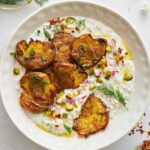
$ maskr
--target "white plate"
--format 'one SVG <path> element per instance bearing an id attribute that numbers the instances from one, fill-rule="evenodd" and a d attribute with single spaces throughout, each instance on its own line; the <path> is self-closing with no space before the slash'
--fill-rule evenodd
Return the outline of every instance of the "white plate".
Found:
<path id="1" fill-rule="evenodd" d="M 72 1 L 68 1 L 46 6 L 32 14 L 28 18 L 24 20 L 14 33 L 2 57 L 0 71 L 0 75 L 1 79 L 0 83 L 2 99 L 6 110 L 9 116 L 18 129 L 25 135 L 30 139 L 36 143 L 46 148 L 50 149 L 73 150 L 73 149 L 80 150 L 87 149 L 85 150 L 99 149 L 107 146 L 116 141 L 126 134 L 135 125 L 142 115 L 148 103 L 150 90 L 150 65 L 148 55 L 141 39 L 137 33 L 129 23 L 124 18 L 117 14 L 113 11 L 103 6 L 90 2 Z M 25 113 L 21 107 L 19 103 L 19 95 L 17 94 L 16 87 L 14 79 L 12 72 L 13 66 L 13 58 L 10 57 L 9 52 L 15 49 L 15 46 L 18 41 L 25 39 L 39 26 L 44 23 L 51 18 L 57 17 L 68 16 L 68 15 L 77 16 L 82 16 L 89 17 L 102 22 L 111 28 L 123 38 L 129 45 L 133 53 L 135 66 L 135 76 L 134 89 L 132 93 L 132 97 L 129 103 L 129 111 L 119 114 L 109 125 L 105 131 L 97 134 L 93 135 L 86 139 L 81 139 L 76 137 L 72 138 L 59 137 L 51 135 L 41 130 L 34 125 Z"/>

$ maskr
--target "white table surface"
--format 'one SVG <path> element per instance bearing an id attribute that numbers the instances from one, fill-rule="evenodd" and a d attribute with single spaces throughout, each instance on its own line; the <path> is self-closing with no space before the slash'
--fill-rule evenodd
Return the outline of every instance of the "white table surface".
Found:
<path id="1" fill-rule="evenodd" d="M 141 15 L 140 10 L 141 5 L 143 4 L 143 0 L 92 0 L 97 2 L 110 7 L 115 10 L 119 13 L 123 15 L 135 26 L 137 30 L 141 35 L 145 42 L 146 46 L 149 51 L 149 55 L 150 53 L 150 11 L 148 15 Z M 13 124 L 8 117 L 2 103 L 1 98 L 0 101 L 0 150 L 46 150 L 32 142 L 23 135 Z M 26 8 L 18 11 L 4 11 L 0 10 L 0 55 L 5 45 L 10 37 L 10 36 L 16 27 L 24 18 L 30 14 L 35 10 L 39 8 L 37 5 L 33 4 Z M 103 150 L 133 150 L 137 149 L 137 146 L 141 144 L 143 140 L 143 139 L 147 139 L 149 138 L 145 135 L 136 134 L 132 136 L 127 135 L 115 143 L 108 147 Z M 148 128 L 148 123 L 150 120 L 150 108 L 150 104 L 146 111 L 146 116 L 141 119 L 145 128 L 149 131 L 150 125 Z M 51 2 L 59 1 L 61 0 L 49 0 L 49 4 Z M 150 0 L 146 0 L 149 2 L 150 4 Z M 62 148 L 62 150 L 65 150 L 65 148 Z"/>

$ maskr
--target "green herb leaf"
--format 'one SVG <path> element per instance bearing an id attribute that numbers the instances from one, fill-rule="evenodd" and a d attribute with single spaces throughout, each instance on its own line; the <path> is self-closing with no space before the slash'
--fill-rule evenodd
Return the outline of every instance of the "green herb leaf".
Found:
<path id="1" fill-rule="evenodd" d="M 76 22 L 76 27 L 77 29 L 82 30 L 86 27 L 85 22 L 85 20 L 80 20 Z"/>
<path id="2" fill-rule="evenodd" d="M 121 90 L 115 89 L 111 86 L 105 85 L 107 84 L 102 84 L 102 85 L 97 87 L 98 90 L 106 95 L 113 97 L 124 106 L 126 106 L 126 103 L 125 98 L 121 92 L 119 91 Z"/>
<path id="3" fill-rule="evenodd" d="M 82 57 L 82 54 L 80 52 L 77 57 L 78 61 L 80 61 Z"/>
<path id="4" fill-rule="evenodd" d="M 50 41 L 51 40 L 51 36 L 48 31 L 44 28 L 43 31 L 46 38 Z"/>
<path id="5" fill-rule="evenodd" d="M 85 69 L 87 68 L 87 64 L 83 64 L 82 66 L 84 70 Z"/>
<path id="6" fill-rule="evenodd" d="M 93 57 L 94 62 L 97 58 L 96 54 L 94 52 Z"/>
<path id="7" fill-rule="evenodd" d="M 72 132 L 72 128 L 70 127 L 66 124 L 64 124 L 64 128 L 69 132 L 67 133 L 71 133 Z"/>
<path id="8" fill-rule="evenodd" d="M 43 79 L 36 75 L 32 75 L 31 77 L 31 81 L 33 84 L 37 84 L 41 86 L 42 87 L 44 87 L 49 83 L 43 80 Z"/>
<path id="9" fill-rule="evenodd" d="M 16 52 L 10 52 L 9 54 L 12 56 L 16 57 Z"/>
<path id="10" fill-rule="evenodd" d="M 56 24 L 54 24 L 53 28 L 53 32 L 57 32 L 61 30 L 60 26 L 59 26 Z"/>
<path id="11" fill-rule="evenodd" d="M 87 48 L 86 47 L 82 45 L 82 47 L 81 47 L 83 52 L 86 52 L 87 50 Z"/>

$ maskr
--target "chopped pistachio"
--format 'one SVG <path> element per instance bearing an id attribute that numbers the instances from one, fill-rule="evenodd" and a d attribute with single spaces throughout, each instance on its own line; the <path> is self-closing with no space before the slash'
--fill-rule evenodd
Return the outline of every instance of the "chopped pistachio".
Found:
<path id="1" fill-rule="evenodd" d="M 76 21 L 76 19 L 72 17 L 69 17 L 65 20 L 67 20 L 67 23 L 72 24 Z"/>
<path id="2" fill-rule="evenodd" d="M 109 44 L 106 48 L 106 50 L 109 54 L 110 53 L 112 52 L 112 48 Z"/>
<path id="3" fill-rule="evenodd" d="M 111 76 L 111 72 L 108 68 L 104 68 L 105 78 L 105 79 L 109 79 Z"/>
<path id="4" fill-rule="evenodd" d="M 102 58 L 100 62 L 98 63 L 97 67 L 100 68 L 105 68 L 103 67 L 107 66 L 107 59 L 106 58 Z"/>
<path id="5" fill-rule="evenodd" d="M 85 86 L 81 86 L 82 90 L 85 91 L 86 90 Z"/>
<path id="6" fill-rule="evenodd" d="M 90 84 L 89 86 L 89 90 L 94 90 L 96 86 L 94 84 Z"/>
<path id="7" fill-rule="evenodd" d="M 89 70 L 89 75 L 93 75 L 94 73 L 94 67 L 90 67 Z"/>
<path id="8" fill-rule="evenodd" d="M 82 66 L 85 70 L 87 68 L 87 64 L 83 64 Z"/>
<path id="9" fill-rule="evenodd" d="M 62 30 L 65 32 L 70 33 L 74 32 L 74 28 L 68 28 L 66 27 Z"/>
<path id="10" fill-rule="evenodd" d="M 63 103 L 62 98 L 61 100 L 60 98 L 56 100 L 57 105 L 58 104 L 62 104 Z"/>
<path id="11" fill-rule="evenodd" d="M 56 95 L 56 99 L 57 99 L 61 98 L 64 94 L 64 91 L 61 92 Z"/>
<path id="12" fill-rule="evenodd" d="M 68 25 L 68 23 L 66 19 L 65 18 L 61 20 L 60 24 L 66 26 Z"/>
<path id="13" fill-rule="evenodd" d="M 53 118 L 55 118 L 57 114 L 56 110 L 52 110 L 54 111 L 51 111 L 51 114 Z"/>
<path id="14" fill-rule="evenodd" d="M 66 103 L 65 108 L 66 110 L 71 111 L 74 109 L 74 105 L 72 104 Z"/>
<path id="15" fill-rule="evenodd" d="M 14 68 L 13 71 L 14 75 L 19 75 L 20 73 L 20 69 L 18 68 Z"/>
<path id="16" fill-rule="evenodd" d="M 79 91 L 75 90 L 74 89 L 73 94 L 74 98 L 75 96 L 79 95 Z"/>
<path id="17" fill-rule="evenodd" d="M 66 97 L 68 99 L 72 99 L 74 96 L 72 92 L 71 94 L 67 94 Z"/>
<path id="18" fill-rule="evenodd" d="M 129 81 L 133 79 L 133 75 L 128 71 L 130 70 L 126 70 L 124 74 L 123 80 L 124 78 L 125 81 Z"/>
<path id="19" fill-rule="evenodd" d="M 96 82 L 101 83 L 103 83 L 103 81 L 99 76 L 96 80 Z"/>
<path id="20" fill-rule="evenodd" d="M 69 116 L 68 115 L 67 113 L 63 113 L 62 116 L 63 119 L 65 119 Z"/>

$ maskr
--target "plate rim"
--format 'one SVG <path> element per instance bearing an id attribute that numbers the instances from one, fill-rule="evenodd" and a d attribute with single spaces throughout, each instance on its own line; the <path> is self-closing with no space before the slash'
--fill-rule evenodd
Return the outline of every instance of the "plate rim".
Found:
<path id="1" fill-rule="evenodd" d="M 41 12 L 45 9 L 51 6 L 52 7 L 56 5 L 58 5 L 70 3 L 84 3 L 96 5 L 103 8 L 109 10 L 107 11 L 111 12 L 122 19 L 123 20 L 130 26 L 135 33 L 136 35 L 139 39 L 141 43 L 144 48 L 145 53 L 147 58 L 148 67 L 150 67 L 150 57 L 148 49 L 140 33 L 138 32 L 136 27 L 129 21 L 128 20 L 125 16 L 121 14 L 117 11 L 112 8 L 109 7 L 105 5 L 101 4 L 98 2 L 94 2 L 90 0 L 71 0 L 73 1 L 67 0 L 62 0 L 64 1 L 54 2 L 48 3 L 48 4 L 36 10 L 23 19 L 12 33 L 10 37 L 6 42 L 5 46 L 4 44 L 4 49 L 2 53 L 0 62 L 2 63 L 3 59 L 4 56 L 8 48 L 9 44 L 13 37 L 16 33 L 19 28 L 25 23 L 26 23 L 28 19 L 29 19 L 33 16 L 40 12 Z M 3 100 L 4 100 L 2 93 L 2 86 L 0 81 L 0 94 L 1 100 L 7 114 L 11 121 L 20 132 L 26 137 L 34 143 L 42 147 L 47 149 L 49 147 L 47 147 L 43 144 L 38 143 L 36 140 L 31 138 L 26 132 L 22 131 L 22 129 L 15 123 L 11 117 Z M 133 127 L 127 132 L 121 135 L 118 139 L 111 142 L 109 144 L 102 147 L 100 148 L 104 148 L 109 146 L 113 144 L 118 141 L 126 135 L 135 125 L 133 125 Z M 150 101 L 150 87 L 148 95 L 149 94 L 147 98 L 147 104 L 145 106 L 144 111 L 147 108 Z M 137 122 L 141 119 L 142 115 L 139 115 Z M 0 75 L 2 69 L 0 67 Z M 150 83 L 149 84 L 150 86 Z"/>

